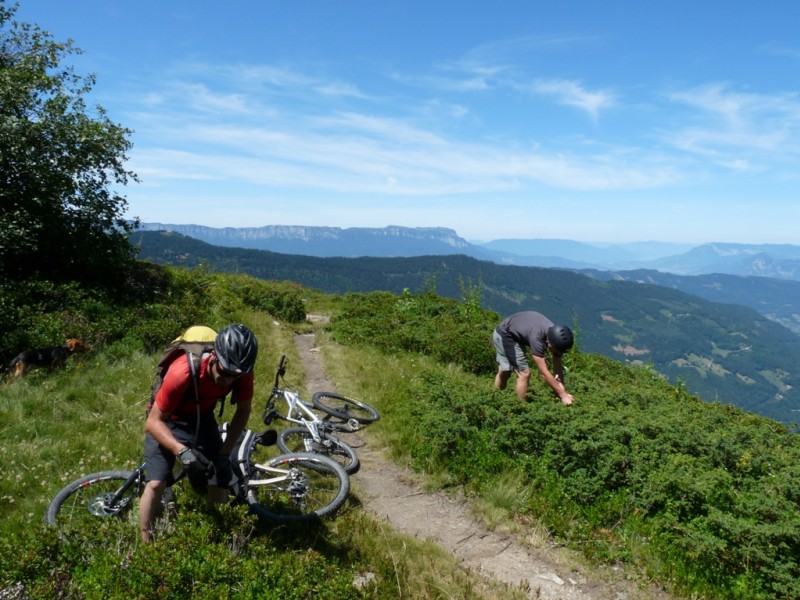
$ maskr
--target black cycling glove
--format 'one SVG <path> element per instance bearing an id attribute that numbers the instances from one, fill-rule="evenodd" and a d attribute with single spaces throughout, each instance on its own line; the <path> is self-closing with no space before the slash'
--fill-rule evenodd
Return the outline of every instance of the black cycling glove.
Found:
<path id="1" fill-rule="evenodd" d="M 208 471 L 210 464 L 209 460 L 198 450 L 186 447 L 178 453 L 178 458 L 185 469 L 191 472 L 198 473 L 205 473 Z"/>

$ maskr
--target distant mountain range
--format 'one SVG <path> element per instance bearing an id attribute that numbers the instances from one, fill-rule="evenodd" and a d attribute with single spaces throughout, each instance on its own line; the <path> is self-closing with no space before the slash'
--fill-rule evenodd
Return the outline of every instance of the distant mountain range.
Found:
<path id="1" fill-rule="evenodd" d="M 217 246 L 265 250 L 282 253 L 321 257 L 358 257 L 367 256 L 388 257 L 453 254 L 462 254 L 487 260 L 497 259 L 497 253 L 473 245 L 457 235 L 455 231 L 445 228 L 411 228 L 396 226 L 381 228 L 347 228 L 271 225 L 260 227 L 230 228 L 217 228 L 195 225 L 184 225 L 153 223 L 142 223 L 140 229 L 144 231 L 173 231 Z"/>
<path id="2" fill-rule="evenodd" d="M 641 242 L 618 244 L 598 244 L 556 239 L 511 239 L 470 243 L 449 228 L 411 228 L 396 226 L 381 228 L 347 228 L 274 225 L 248 228 L 217 228 L 195 225 L 145 223 L 139 228 L 143 231 L 172 231 L 217 246 L 265 250 L 285 254 L 321 257 L 395 257 L 434 256 L 459 254 L 504 265 L 528 266 L 567 269 L 581 272 L 602 280 L 623 280 L 648 283 L 677 289 L 710 301 L 738 304 L 752 308 L 800 335 L 800 245 L 754 245 L 719 243 L 696 246 L 659 242 Z"/>
<path id="3" fill-rule="evenodd" d="M 769 277 L 800 282 L 800 246 L 771 244 L 759 245 L 713 243 L 696 246 L 658 242 L 643 242 L 612 244 L 589 243 L 554 239 L 510 239 L 471 243 L 459 236 L 454 230 L 446 228 L 412 228 L 397 226 L 381 228 L 350 228 L 270 225 L 261 227 L 221 228 L 182 224 L 143 223 L 140 228 L 144 231 L 172 231 L 218 246 L 265 250 L 282 253 L 321 257 L 402 257 L 461 254 L 499 264 L 611 271 L 647 269 L 681 275 L 725 274 L 729 275 Z"/>
<path id="4" fill-rule="evenodd" d="M 286 280 L 334 294 L 383 290 L 399 293 L 406 289 L 416 293 L 431 289 L 444 296 L 462 299 L 466 289 L 478 287 L 483 306 L 498 312 L 498 316 L 525 309 L 539 310 L 557 321 L 574 324 L 582 351 L 602 354 L 621 361 L 650 368 L 709 400 L 727 403 L 788 423 L 797 421 L 800 407 L 800 336 L 755 309 L 741 304 L 712 302 L 677 288 L 682 285 L 715 293 L 735 302 L 745 296 L 751 304 L 764 304 L 771 311 L 782 302 L 796 302 L 798 282 L 753 277 L 699 278 L 645 271 L 615 273 L 596 270 L 581 273 L 574 270 L 503 265 L 458 254 L 405 257 L 316 257 L 213 245 L 172 232 L 143 231 L 131 237 L 142 259 L 188 267 L 201 265 L 212 271 L 245 273 L 263 279 Z M 796 286 L 787 292 L 780 286 Z"/>

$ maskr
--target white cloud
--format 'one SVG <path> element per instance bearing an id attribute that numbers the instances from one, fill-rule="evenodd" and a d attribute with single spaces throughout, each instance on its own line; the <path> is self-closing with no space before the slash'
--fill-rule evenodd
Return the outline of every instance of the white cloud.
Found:
<path id="1" fill-rule="evenodd" d="M 468 143 L 448 138 L 402 121 L 355 113 L 343 114 L 307 121 L 302 127 L 287 127 L 272 123 L 257 127 L 190 124 L 182 127 L 184 149 L 178 152 L 158 148 L 142 149 L 135 151 L 136 170 L 146 179 L 168 177 L 193 179 L 206 177 L 265 186 L 310 187 L 341 192 L 381 194 L 440 195 L 517 190 L 539 185 L 575 190 L 639 189 L 663 185 L 680 177 L 669 164 L 617 153 L 587 155 L 547 153 L 540 148 L 508 148 L 486 143 Z M 174 174 L 168 175 L 171 164 Z"/>
<path id="2" fill-rule="evenodd" d="M 578 81 L 559 79 L 548 80 L 541 79 L 533 81 L 528 88 L 537 94 L 555 97 L 559 103 L 577 108 L 588 113 L 596 121 L 600 110 L 612 107 L 616 102 L 615 95 L 608 91 L 587 91 Z"/>
<path id="3" fill-rule="evenodd" d="M 800 95 L 793 93 L 759 94 L 736 91 L 728 84 L 715 83 L 669 94 L 668 99 L 673 102 L 685 105 L 700 112 L 686 116 L 685 123 L 663 134 L 663 139 L 675 147 L 685 151 L 713 158 L 718 164 L 734 170 L 752 172 L 765 169 L 759 163 L 771 162 L 774 166 L 787 161 L 795 162 L 800 155 Z"/>

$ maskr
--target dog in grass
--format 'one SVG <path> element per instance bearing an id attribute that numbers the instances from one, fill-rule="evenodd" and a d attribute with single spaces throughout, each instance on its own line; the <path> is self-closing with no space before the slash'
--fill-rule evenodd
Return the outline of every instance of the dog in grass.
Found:
<path id="1" fill-rule="evenodd" d="M 9 369 L 13 370 L 13 374 L 9 382 L 25 374 L 33 368 L 44 368 L 50 370 L 65 366 L 67 360 L 74 352 L 87 350 L 86 346 L 80 339 L 74 338 L 70 338 L 62 345 L 30 350 L 22 352 L 15 357 L 9 365 Z"/>

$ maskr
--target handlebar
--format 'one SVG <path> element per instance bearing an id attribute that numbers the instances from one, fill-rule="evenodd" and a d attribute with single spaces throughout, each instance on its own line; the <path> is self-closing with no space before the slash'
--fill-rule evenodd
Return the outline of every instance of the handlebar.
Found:
<path id="1" fill-rule="evenodd" d="M 287 359 L 286 355 L 282 355 L 279 362 L 276 372 L 273 388 L 278 388 L 280 378 L 284 375 L 286 371 L 286 367 Z"/>
<path id="2" fill-rule="evenodd" d="M 279 388 L 280 378 L 285 375 L 287 359 L 286 355 L 281 355 L 276 371 L 272 393 L 264 409 L 263 416 L 263 421 L 268 427 L 276 418 L 280 418 L 280 414 L 274 408 L 274 400 L 276 395 L 280 393 Z"/>

